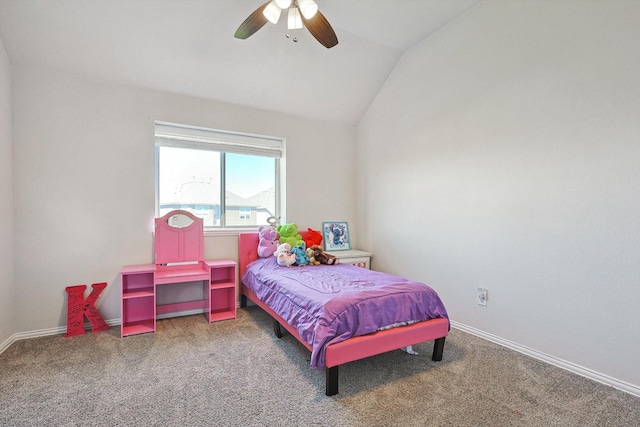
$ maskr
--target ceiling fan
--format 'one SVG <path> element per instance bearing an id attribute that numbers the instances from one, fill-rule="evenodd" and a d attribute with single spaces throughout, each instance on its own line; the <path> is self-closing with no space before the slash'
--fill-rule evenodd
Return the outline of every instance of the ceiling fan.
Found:
<path id="1" fill-rule="evenodd" d="M 288 29 L 299 29 L 306 27 L 316 40 L 328 49 L 338 44 L 338 40 L 336 34 L 327 20 L 318 9 L 318 7 L 314 0 L 272 0 L 265 3 L 248 16 L 244 22 L 240 25 L 234 36 L 239 39 L 245 39 L 251 36 L 261 28 L 268 22 L 277 23 L 282 10 L 288 10 Z"/>

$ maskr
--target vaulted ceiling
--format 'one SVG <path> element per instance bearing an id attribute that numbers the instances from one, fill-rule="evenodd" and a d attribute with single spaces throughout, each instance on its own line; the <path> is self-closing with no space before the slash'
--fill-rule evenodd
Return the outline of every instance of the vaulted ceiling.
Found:
<path id="1" fill-rule="evenodd" d="M 0 0 L 0 35 L 12 65 L 34 66 L 71 73 L 84 78 L 118 84 L 125 84 L 210 99 L 322 120 L 357 124 L 404 52 L 475 5 L 478 0 L 316 0 L 320 10 L 332 25 L 340 43 L 332 49 L 323 48 L 305 29 L 296 31 L 297 43 L 286 37 L 286 14 L 276 26 L 269 23 L 250 38 L 241 41 L 233 36 L 241 21 L 267 0 Z"/>

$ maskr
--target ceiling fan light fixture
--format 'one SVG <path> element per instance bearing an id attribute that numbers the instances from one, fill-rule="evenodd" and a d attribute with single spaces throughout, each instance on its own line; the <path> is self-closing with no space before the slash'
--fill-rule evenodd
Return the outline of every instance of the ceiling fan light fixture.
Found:
<path id="1" fill-rule="evenodd" d="M 288 16 L 288 28 L 289 30 L 298 29 L 302 29 L 303 27 L 302 19 L 300 13 L 300 12 L 297 7 L 292 7 L 289 9 Z"/>
<path id="2" fill-rule="evenodd" d="M 275 0 L 272 0 L 266 7 L 263 11 L 263 15 L 268 21 L 276 25 L 280 17 L 281 12 L 281 8 L 277 4 Z"/>
<path id="3" fill-rule="evenodd" d="M 284 10 L 290 7 L 292 2 L 291 0 L 275 0 L 275 2 L 277 5 L 279 7 Z"/>
<path id="4" fill-rule="evenodd" d="M 311 19 L 316 14 L 318 10 L 318 6 L 314 0 L 298 0 L 298 7 L 303 16 L 307 19 Z"/>
<path id="5" fill-rule="evenodd" d="M 289 11 L 288 26 L 289 30 L 304 28 L 322 45 L 328 49 L 338 45 L 338 39 L 331 25 L 319 10 L 317 4 L 312 0 L 285 0 L 290 1 Z M 277 23 L 283 9 L 278 6 L 278 3 L 285 5 L 284 0 L 268 0 L 256 9 L 243 21 L 235 32 L 234 37 L 240 39 L 246 39 L 262 28 L 268 22 Z M 293 37 L 293 41 L 297 41 L 297 37 Z M 292 37 L 288 33 L 287 38 Z M 303 22 L 298 23 L 298 19 Z"/>

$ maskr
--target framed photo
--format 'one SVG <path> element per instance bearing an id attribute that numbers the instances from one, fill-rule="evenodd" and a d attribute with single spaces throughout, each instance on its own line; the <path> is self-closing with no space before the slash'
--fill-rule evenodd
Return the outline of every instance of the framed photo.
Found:
<path id="1" fill-rule="evenodd" d="M 326 251 L 332 251 L 351 250 L 348 226 L 348 222 L 323 222 L 322 227 L 324 246 Z"/>

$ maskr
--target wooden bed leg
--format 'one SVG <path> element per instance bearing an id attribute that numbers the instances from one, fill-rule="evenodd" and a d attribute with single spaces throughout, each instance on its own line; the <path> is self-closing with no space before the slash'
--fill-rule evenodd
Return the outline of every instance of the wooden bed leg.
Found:
<path id="1" fill-rule="evenodd" d="M 338 370 L 339 366 L 335 366 L 330 368 L 328 367 L 325 368 L 326 374 L 326 389 L 325 394 L 328 396 L 332 396 L 338 394 Z"/>
<path id="2" fill-rule="evenodd" d="M 278 321 L 274 319 L 273 320 L 273 326 L 274 332 L 277 338 L 282 338 L 283 334 L 282 333 L 281 327 Z"/>
<path id="3" fill-rule="evenodd" d="M 434 361 L 441 361 L 443 356 L 443 351 L 446 337 L 442 337 L 435 340 L 434 345 L 432 357 L 433 362 Z"/>
<path id="4" fill-rule="evenodd" d="M 240 296 L 240 306 L 241 308 L 245 308 L 247 305 L 247 299 L 246 295 L 242 294 Z"/>

